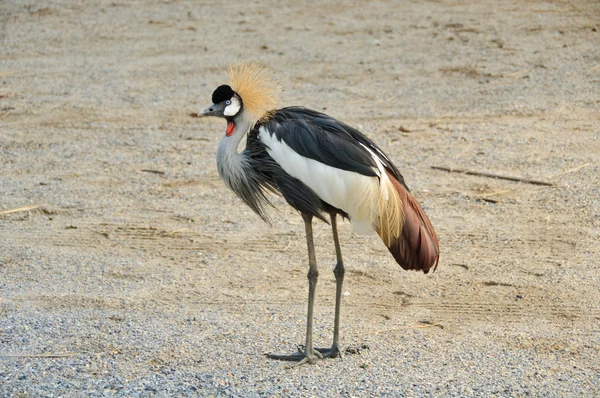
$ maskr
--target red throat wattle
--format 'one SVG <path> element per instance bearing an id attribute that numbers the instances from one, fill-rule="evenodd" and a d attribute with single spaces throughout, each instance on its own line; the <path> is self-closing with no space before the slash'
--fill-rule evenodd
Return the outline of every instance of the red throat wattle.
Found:
<path id="1" fill-rule="evenodd" d="M 229 121 L 227 125 L 226 134 L 226 136 L 230 136 L 235 132 L 235 128 L 236 128 L 235 124 L 233 121 Z"/>

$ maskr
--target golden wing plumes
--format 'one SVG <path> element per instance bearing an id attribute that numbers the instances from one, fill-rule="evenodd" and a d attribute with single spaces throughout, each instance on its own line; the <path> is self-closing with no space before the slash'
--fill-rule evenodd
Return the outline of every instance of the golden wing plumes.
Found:
<path id="1" fill-rule="evenodd" d="M 270 69 L 257 61 L 242 61 L 229 67 L 228 73 L 229 77 L 229 84 L 235 92 L 239 94 L 242 99 L 245 110 L 249 112 L 258 120 L 269 118 L 270 111 L 275 109 L 282 89 L 274 79 Z"/>

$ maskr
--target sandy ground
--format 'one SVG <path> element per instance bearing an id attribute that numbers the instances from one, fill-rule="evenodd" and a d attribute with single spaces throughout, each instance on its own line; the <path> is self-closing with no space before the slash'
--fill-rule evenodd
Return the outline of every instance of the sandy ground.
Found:
<path id="1" fill-rule="evenodd" d="M 368 2 L 245 2 L 139 1 L 1 1 L 0 5 L 0 396 L 211 396 L 301 395 L 306 396 L 600 396 L 600 360 L 600 3 L 592 1 Z M 342 343 L 346 357 L 294 369 L 263 357 L 264 352 L 289 353 L 304 340 L 307 282 L 306 251 L 302 219 L 279 198 L 269 227 L 248 209 L 220 182 L 215 165 L 216 148 L 225 128 L 223 121 L 198 119 L 189 115 L 209 105 L 213 89 L 224 82 L 226 65 L 243 58 L 258 58 L 273 68 L 285 90 L 282 105 L 303 105 L 322 110 L 363 130 L 390 155 L 429 214 L 440 238 L 442 254 L 438 271 L 429 275 L 403 272 L 377 237 L 355 235 L 347 222 L 340 227 L 347 272 L 343 303 Z M 331 344 L 334 292 L 334 252 L 328 225 L 315 225 L 320 271 L 315 318 L 317 346 Z M 554 182 L 551 187 L 445 172 L 430 166 L 451 167 Z M 41 204 L 34 210 L 5 211 Z"/>

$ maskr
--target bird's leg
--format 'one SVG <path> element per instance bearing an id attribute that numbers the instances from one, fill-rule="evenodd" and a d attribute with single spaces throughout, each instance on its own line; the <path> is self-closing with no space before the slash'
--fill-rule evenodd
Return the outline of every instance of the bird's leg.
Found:
<path id="1" fill-rule="evenodd" d="M 307 323 L 306 338 L 305 353 L 309 361 L 311 361 L 318 357 L 323 358 L 320 354 L 314 350 L 312 338 L 313 336 L 313 312 L 317 281 L 319 276 L 316 260 L 312 228 L 312 215 L 303 214 L 305 224 L 309 261 L 309 271 L 307 276 L 309 283 L 308 312 L 307 310 Z"/>
<path id="2" fill-rule="evenodd" d="M 306 363 L 314 364 L 317 359 L 323 359 L 322 354 L 313 347 L 312 335 L 313 327 L 313 312 L 318 274 L 312 228 L 312 214 L 301 213 L 304 220 L 308 250 L 309 264 L 309 270 L 308 274 L 309 288 L 307 319 L 306 339 L 306 343 L 303 350 L 299 348 L 298 353 L 290 355 L 280 355 L 268 354 L 267 358 L 292 361 L 299 361 L 292 366 L 297 366 Z"/>
<path id="3" fill-rule="evenodd" d="M 336 214 L 332 212 L 331 217 L 331 223 L 337 260 L 336 266 L 333 271 L 336 279 L 336 302 L 335 307 L 334 328 L 333 343 L 331 348 L 326 349 L 316 348 L 325 358 L 330 357 L 334 358 L 342 355 L 339 344 L 339 330 L 341 306 L 342 288 L 345 271 L 343 263 L 337 229 Z"/>

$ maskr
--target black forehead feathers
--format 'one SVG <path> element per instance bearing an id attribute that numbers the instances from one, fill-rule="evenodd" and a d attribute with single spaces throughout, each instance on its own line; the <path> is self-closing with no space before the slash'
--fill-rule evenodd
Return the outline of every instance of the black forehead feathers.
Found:
<path id="1" fill-rule="evenodd" d="M 234 94 L 234 92 L 230 86 L 228 85 L 221 85 L 213 92 L 212 96 L 212 100 L 213 104 L 216 104 L 232 98 Z"/>

